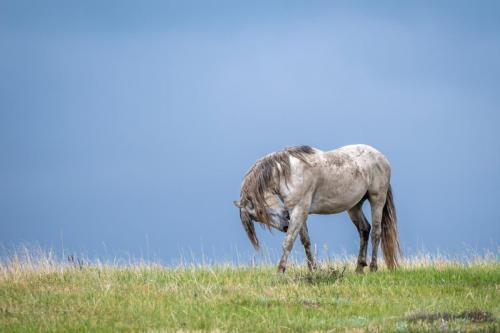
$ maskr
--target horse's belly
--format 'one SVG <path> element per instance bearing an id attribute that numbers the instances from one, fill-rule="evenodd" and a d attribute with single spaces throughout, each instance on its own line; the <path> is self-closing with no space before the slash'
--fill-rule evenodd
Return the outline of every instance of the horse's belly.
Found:
<path id="1" fill-rule="evenodd" d="M 326 198 L 321 199 L 317 202 L 313 202 L 310 209 L 310 214 L 334 214 L 342 212 L 350 209 L 358 203 L 362 199 L 363 195 L 359 195 L 351 199 L 344 200 L 340 200 L 337 198 L 330 200 Z"/>
<path id="2" fill-rule="evenodd" d="M 333 214 L 342 212 L 351 208 L 357 204 L 364 196 L 367 190 L 366 186 L 364 182 L 353 182 L 348 187 L 342 186 L 325 186 L 317 190 L 313 198 L 310 209 L 310 214 Z"/>

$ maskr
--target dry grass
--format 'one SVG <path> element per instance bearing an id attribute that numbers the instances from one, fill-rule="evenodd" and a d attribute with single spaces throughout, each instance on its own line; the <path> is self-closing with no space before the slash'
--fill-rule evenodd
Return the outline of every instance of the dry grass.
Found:
<path id="1" fill-rule="evenodd" d="M 382 268 L 379 273 L 359 275 L 354 273 L 353 258 L 347 257 L 336 258 L 323 263 L 317 272 L 309 274 L 303 265 L 292 264 L 285 275 L 276 275 L 274 265 L 245 266 L 185 264 L 169 267 L 143 262 L 92 262 L 73 256 L 62 260 L 50 252 L 23 249 L 5 258 L 0 262 L 0 331 L 13 332 L 128 332 L 132 331 L 165 332 L 207 332 L 332 331 L 373 332 L 498 331 L 500 310 L 500 266 L 497 254 L 473 255 L 467 258 L 446 258 L 442 256 L 419 255 L 405 260 L 401 269 L 392 272 Z M 481 314 L 488 320 L 477 320 L 469 314 Z"/>

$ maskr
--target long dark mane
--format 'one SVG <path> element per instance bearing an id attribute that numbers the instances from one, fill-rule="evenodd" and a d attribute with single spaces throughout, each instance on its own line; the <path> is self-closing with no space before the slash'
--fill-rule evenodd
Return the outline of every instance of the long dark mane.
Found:
<path id="1" fill-rule="evenodd" d="M 257 161 L 249 171 L 245 174 L 241 189 L 241 196 L 240 201 L 243 208 L 250 202 L 253 206 L 255 210 L 257 219 L 264 224 L 269 225 L 269 218 L 266 211 L 267 205 L 265 198 L 266 192 L 270 192 L 275 194 L 279 194 L 279 185 L 283 179 L 286 183 L 289 179 L 291 170 L 290 165 L 290 157 L 292 156 L 308 164 L 307 156 L 315 152 L 311 146 L 301 146 L 291 147 L 268 155 Z"/>

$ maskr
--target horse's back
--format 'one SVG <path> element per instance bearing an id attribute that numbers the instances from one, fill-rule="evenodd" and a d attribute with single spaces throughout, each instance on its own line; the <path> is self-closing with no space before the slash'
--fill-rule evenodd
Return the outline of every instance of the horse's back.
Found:
<path id="1" fill-rule="evenodd" d="M 373 147 L 369 145 L 363 144 L 355 144 L 341 147 L 337 149 L 327 152 L 326 153 L 332 156 L 342 155 L 347 156 L 357 163 L 360 168 L 369 170 L 374 169 L 380 171 L 384 173 L 390 172 L 390 166 L 388 161 L 386 157 L 379 151 Z"/>
<path id="2" fill-rule="evenodd" d="M 330 153 L 344 153 L 354 158 L 365 156 L 378 157 L 382 156 L 383 158 L 383 154 L 375 148 L 369 145 L 363 144 L 351 144 L 353 145 L 348 145 L 341 147 L 338 148 L 334 150 L 328 151 Z"/>
<path id="3" fill-rule="evenodd" d="M 363 144 L 353 145 L 345 146 L 333 151 L 333 152 L 338 151 L 346 154 L 352 158 L 358 165 L 360 171 L 367 182 L 368 189 L 374 192 L 378 192 L 379 190 L 386 191 L 390 181 L 391 170 L 389 162 L 385 156 L 378 150 L 371 146 Z"/>

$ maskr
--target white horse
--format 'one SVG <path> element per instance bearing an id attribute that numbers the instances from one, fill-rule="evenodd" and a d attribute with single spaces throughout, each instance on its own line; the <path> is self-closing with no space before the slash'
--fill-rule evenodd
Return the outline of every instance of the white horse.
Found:
<path id="1" fill-rule="evenodd" d="M 366 263 L 368 241 L 371 229 L 372 243 L 371 271 L 377 271 L 377 256 L 380 239 L 386 265 L 391 269 L 398 266 L 398 258 L 401 254 L 397 228 L 397 222 L 390 184 L 390 166 L 388 161 L 379 151 L 367 145 L 350 145 L 326 152 L 307 146 L 294 147 L 270 154 L 259 160 L 246 174 L 242 183 L 240 200 L 233 203 L 240 209 L 240 218 L 248 236 L 255 248 L 259 250 L 259 243 L 256 235 L 253 220 L 287 233 L 283 245 L 283 253 L 277 270 L 284 273 L 288 256 L 299 233 L 304 247 L 309 269 L 314 270 L 316 265 L 311 249 L 306 221 L 309 214 L 332 214 L 348 211 L 350 217 L 359 232 L 360 245 L 356 271 L 362 273 Z M 372 228 L 363 213 L 362 206 L 366 198 L 371 204 Z"/>

